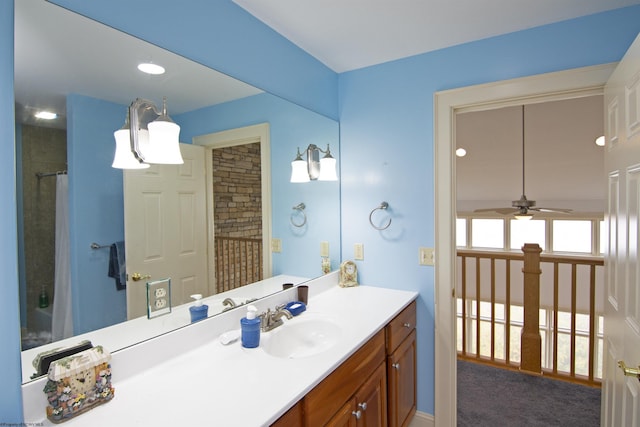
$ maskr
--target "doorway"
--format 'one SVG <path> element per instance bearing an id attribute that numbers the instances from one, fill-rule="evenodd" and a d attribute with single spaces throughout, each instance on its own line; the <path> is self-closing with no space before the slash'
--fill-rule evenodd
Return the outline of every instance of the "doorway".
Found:
<path id="1" fill-rule="evenodd" d="M 270 246 L 271 238 L 271 186 L 269 125 L 266 123 L 193 137 L 193 143 L 205 147 L 207 193 L 214 196 L 207 198 L 208 225 L 209 247 L 215 249 L 210 253 L 211 265 L 209 272 L 210 293 L 216 293 L 235 288 L 244 284 L 254 282 L 256 277 L 260 279 L 271 277 L 272 267 Z M 247 255 L 251 255 L 251 259 L 260 258 L 258 262 L 247 265 L 243 260 Z M 254 193 L 259 190 L 259 207 Z M 228 178 L 234 182 L 225 182 L 228 175 L 236 175 Z M 259 166 L 259 173 L 255 170 Z"/>
<path id="2" fill-rule="evenodd" d="M 557 100 L 602 94 L 604 84 L 616 65 L 608 64 L 475 86 L 445 91 L 436 93 L 434 110 L 436 187 L 435 238 L 439 262 L 435 269 L 435 316 L 436 320 L 435 351 L 435 424 L 443 426 L 456 424 L 456 337 L 455 306 L 456 260 L 455 219 L 456 210 L 455 157 L 455 118 L 457 113 L 517 105 L 545 100 Z"/>

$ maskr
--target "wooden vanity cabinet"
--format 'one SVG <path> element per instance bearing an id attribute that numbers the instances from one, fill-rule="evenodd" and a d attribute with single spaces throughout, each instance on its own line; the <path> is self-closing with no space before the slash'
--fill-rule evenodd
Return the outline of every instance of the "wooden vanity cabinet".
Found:
<path id="1" fill-rule="evenodd" d="M 388 427 L 404 427 L 408 425 L 416 411 L 417 396 L 416 377 L 416 305 L 415 301 L 388 324 L 386 328 L 388 401 Z"/>
<path id="2" fill-rule="evenodd" d="M 386 411 L 386 369 L 384 364 L 380 364 L 375 371 L 356 393 L 329 421 L 325 426 L 330 427 L 373 427 L 386 425 L 387 414 Z"/>
<path id="3" fill-rule="evenodd" d="M 380 426 L 403 427 L 408 425 L 416 411 L 416 305 L 415 300 L 311 391 L 293 407 L 272 425 L 277 427 L 322 426 L 376 427 Z"/>
<path id="4" fill-rule="evenodd" d="M 363 401 L 357 402 L 359 394 L 367 394 L 364 389 L 369 378 L 376 373 L 376 369 L 385 364 L 385 332 L 381 330 L 302 399 L 303 404 L 304 426 L 322 426 L 328 423 L 334 416 L 347 410 L 344 408 L 352 403 L 352 399 L 356 399 L 355 405 Z M 386 398 L 386 390 L 382 389 L 380 393 Z M 383 369 L 381 376 L 386 376 Z"/>

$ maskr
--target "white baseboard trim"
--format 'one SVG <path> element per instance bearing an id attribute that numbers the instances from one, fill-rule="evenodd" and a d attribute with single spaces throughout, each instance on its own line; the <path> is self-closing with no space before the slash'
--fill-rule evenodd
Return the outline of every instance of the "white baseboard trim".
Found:
<path id="1" fill-rule="evenodd" d="M 433 415 L 417 411 L 414 417 L 410 423 L 408 427 L 435 427 L 435 422 Z"/>

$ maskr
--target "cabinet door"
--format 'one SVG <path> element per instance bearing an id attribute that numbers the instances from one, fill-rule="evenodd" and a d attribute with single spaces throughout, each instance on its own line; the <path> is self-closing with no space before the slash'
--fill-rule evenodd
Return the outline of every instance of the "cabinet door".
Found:
<path id="1" fill-rule="evenodd" d="M 355 399 L 350 399 L 328 422 L 325 427 L 356 427 L 357 423 L 356 406 Z"/>
<path id="2" fill-rule="evenodd" d="M 362 427 L 379 427 L 386 426 L 387 417 L 386 382 L 386 375 L 384 363 L 380 365 L 369 378 L 361 387 L 356 394 L 356 406 L 357 422 L 357 426 Z"/>
<path id="3" fill-rule="evenodd" d="M 416 410 L 416 332 L 414 329 L 411 333 L 387 359 L 387 372 L 389 385 L 388 390 L 389 406 L 389 427 L 402 427 L 407 426 Z"/>
<path id="4" fill-rule="evenodd" d="M 299 427 L 303 425 L 302 412 L 302 403 L 298 402 L 270 426 L 272 427 Z"/>

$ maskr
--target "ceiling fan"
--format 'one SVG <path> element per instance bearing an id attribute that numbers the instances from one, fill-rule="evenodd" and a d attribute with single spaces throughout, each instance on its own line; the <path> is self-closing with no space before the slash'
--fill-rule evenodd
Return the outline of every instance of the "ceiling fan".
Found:
<path id="1" fill-rule="evenodd" d="M 505 215 L 512 214 L 519 219 L 531 219 L 532 215 L 529 211 L 540 212 L 545 212 L 567 214 L 571 212 L 571 209 L 551 208 L 536 207 L 536 201 L 527 199 L 525 192 L 525 106 L 522 104 L 522 194 L 518 200 L 512 201 L 511 207 L 503 207 L 479 209 L 474 210 L 474 212 L 496 212 Z"/>

